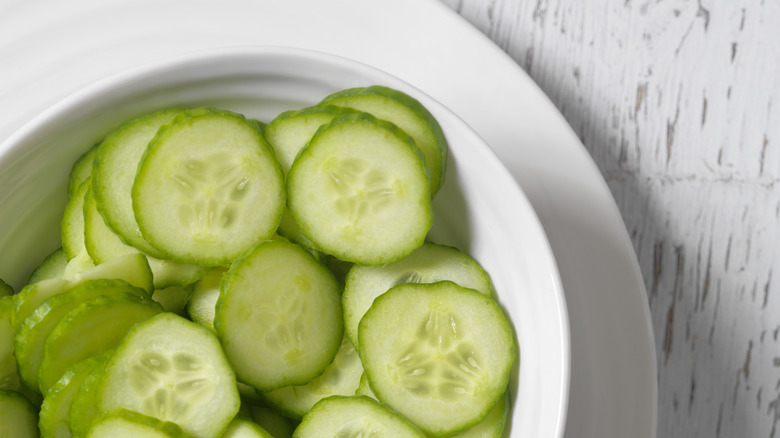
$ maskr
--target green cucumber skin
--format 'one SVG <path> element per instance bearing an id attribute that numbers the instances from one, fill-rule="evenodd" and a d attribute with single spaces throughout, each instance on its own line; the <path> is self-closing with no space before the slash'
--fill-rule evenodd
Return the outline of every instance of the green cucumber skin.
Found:
<path id="1" fill-rule="evenodd" d="M 100 143 L 98 143 L 90 148 L 79 157 L 72 167 L 69 175 L 68 190 L 69 199 L 77 193 L 78 189 L 83 182 L 90 178 L 94 160 L 97 155 Z"/>

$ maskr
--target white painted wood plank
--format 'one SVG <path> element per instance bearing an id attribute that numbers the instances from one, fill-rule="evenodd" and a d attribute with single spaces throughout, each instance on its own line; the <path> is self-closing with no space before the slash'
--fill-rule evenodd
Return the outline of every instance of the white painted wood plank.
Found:
<path id="1" fill-rule="evenodd" d="M 780 220 L 780 1 L 774 0 L 652 0 L 593 1 L 555 0 L 441 0 L 481 30 L 515 59 L 551 98 L 581 138 L 612 190 L 632 239 L 645 278 L 655 333 L 659 374 L 659 437 L 775 437 L 780 417 Z"/>

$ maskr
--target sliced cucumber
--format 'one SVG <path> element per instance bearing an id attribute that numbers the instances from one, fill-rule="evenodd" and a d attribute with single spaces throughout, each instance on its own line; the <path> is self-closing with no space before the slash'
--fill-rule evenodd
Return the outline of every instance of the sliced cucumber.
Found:
<path id="1" fill-rule="evenodd" d="M 67 368 L 89 357 L 117 347 L 129 330 L 135 325 L 163 311 L 159 304 L 135 292 L 118 292 L 108 295 L 98 296 L 84 301 L 65 315 L 58 323 L 46 340 L 39 370 L 39 384 L 44 395 L 60 378 Z"/>
<path id="2" fill-rule="evenodd" d="M 342 396 L 332 396 L 317 403 L 304 417 L 301 423 L 294 432 L 293 437 L 302 438 L 360 437 L 365 436 L 409 437 L 424 438 L 424 434 L 402 417 L 386 408 L 374 400 L 367 397 L 357 396 L 346 397 Z"/>
<path id="3" fill-rule="evenodd" d="M 86 436 L 88 438 L 187 438 L 190 437 L 177 425 L 173 423 L 164 421 L 132 411 L 120 409 L 106 415 L 94 423 L 89 430 Z"/>
<path id="4" fill-rule="evenodd" d="M 125 255 L 139 253 L 138 249 L 124 243 L 105 222 L 103 217 L 97 209 L 97 205 L 91 190 L 87 191 L 84 203 L 84 218 L 85 246 L 88 253 L 95 263 L 100 264 Z M 179 263 L 167 260 L 162 260 L 146 255 L 148 262 L 153 274 L 153 281 L 155 289 L 163 289 L 175 286 L 185 286 L 193 283 L 205 275 L 209 268 L 192 264 Z"/>
<path id="5" fill-rule="evenodd" d="M 361 321 L 359 327 L 359 349 L 368 380 L 378 399 L 409 419 L 429 435 L 444 436 L 462 431 L 480 422 L 504 394 L 512 365 L 517 354 L 511 327 L 496 302 L 480 292 L 462 287 L 448 281 L 429 284 L 403 284 L 396 286 L 376 299 Z"/>
<path id="6" fill-rule="evenodd" d="M 132 285 L 143 289 L 150 293 L 153 287 L 152 282 L 152 274 L 145 256 L 138 254 L 129 254 L 72 275 L 65 275 L 65 278 L 57 278 L 45 280 L 25 286 L 14 298 L 15 304 L 14 326 L 17 331 L 25 319 L 29 316 L 46 300 L 89 280 L 102 279 L 112 279 L 123 280 Z M 76 258 L 69 263 L 66 273 L 72 262 L 80 260 Z"/>
<path id="7" fill-rule="evenodd" d="M 285 203 L 285 195 L 282 172 L 272 150 L 257 129 L 242 117 L 228 112 L 211 112 L 179 120 L 160 130 L 150 144 L 139 167 L 132 191 L 134 212 L 143 237 L 169 259 L 207 266 L 226 266 L 252 245 L 271 236 L 278 226 Z"/>
<path id="8" fill-rule="evenodd" d="M 452 247 L 427 242 L 408 256 L 395 262 L 381 266 L 353 266 L 347 275 L 342 301 L 344 310 L 345 330 L 353 344 L 358 344 L 358 325 L 360 320 L 376 298 L 395 285 L 406 283 L 431 283 L 443 280 L 448 280 L 468 288 L 475 289 L 489 296 L 493 294 L 492 284 L 489 276 L 474 259 L 457 249 Z"/>
<path id="9" fill-rule="evenodd" d="M 39 435 L 37 424 L 38 418 L 38 413 L 35 406 L 21 394 L 11 391 L 0 390 L 0 437 L 27 438 L 37 438 Z"/>
<path id="10" fill-rule="evenodd" d="M 73 437 L 85 437 L 90 427 L 99 417 L 99 412 L 97 406 L 97 394 L 101 386 L 104 373 L 109 362 L 116 350 L 110 350 L 99 355 L 100 361 L 91 371 L 89 375 L 85 378 L 74 395 L 70 405 L 68 423 Z"/>
<path id="11" fill-rule="evenodd" d="M 401 91 L 381 86 L 368 87 L 347 89 L 333 94 L 322 100 L 321 104 L 343 106 L 370 113 L 380 119 L 386 120 L 396 125 L 411 136 L 424 155 L 426 166 L 430 174 L 431 186 L 431 195 L 436 194 L 445 179 L 448 153 L 448 145 L 439 124 L 426 108 L 415 99 Z"/>
<path id="12" fill-rule="evenodd" d="M 106 362 L 113 352 L 106 353 L 88 358 L 74 365 L 68 369 L 46 395 L 41 406 L 39 425 L 42 437 L 68 437 L 72 436 L 70 425 L 70 412 L 73 400 L 80 387 L 93 371 L 97 367 Z"/>
<path id="13" fill-rule="evenodd" d="M 14 339 L 16 356 L 19 366 L 20 375 L 27 386 L 33 389 L 40 389 L 41 393 L 45 395 L 45 391 L 41 384 L 38 375 L 44 355 L 47 339 L 63 317 L 82 303 L 99 296 L 126 293 L 134 294 L 138 296 L 148 297 L 147 291 L 137 288 L 121 280 L 92 280 L 83 283 L 66 291 L 59 293 L 46 300 L 28 317 L 21 323 Z M 47 388 L 58 380 L 59 376 L 55 376 L 52 380 L 47 381 Z M 100 328 L 99 332 L 112 332 L 111 327 Z"/>
<path id="14" fill-rule="evenodd" d="M 320 127 L 330 122 L 336 117 L 355 113 L 354 110 L 330 105 L 320 105 L 297 110 L 288 111 L 280 114 L 270 122 L 264 131 L 264 136 L 273 148 L 277 158 L 285 174 L 288 172 L 299 152 L 304 148 Z"/>
<path id="15" fill-rule="evenodd" d="M 224 277 L 216 310 L 215 327 L 227 356 L 241 381 L 261 390 L 271 390 L 286 386 L 304 384 L 321 374 L 334 357 L 341 344 L 343 328 L 339 285 L 329 270 L 314 259 L 308 251 L 299 246 L 285 240 L 270 240 L 259 244 L 234 263 Z"/>
<path id="16" fill-rule="evenodd" d="M 200 324 L 214 331 L 214 321 L 216 310 L 216 305 L 219 298 L 220 291 L 220 287 L 224 273 L 228 270 L 225 268 L 217 267 L 211 270 L 200 280 L 195 285 L 193 293 L 187 304 L 187 312 L 191 320 Z"/>
<path id="17" fill-rule="evenodd" d="M 75 194 L 68 201 L 66 205 L 61 225 L 61 233 L 62 247 L 68 259 L 72 259 L 81 254 L 86 252 L 84 236 L 84 220 L 83 209 L 86 194 L 90 187 L 90 181 L 89 179 L 81 184 Z"/>
<path id="18" fill-rule="evenodd" d="M 192 295 L 194 287 L 194 284 L 186 286 L 172 286 L 162 289 L 156 289 L 152 295 L 152 299 L 160 304 L 165 311 L 177 314 L 182 314 L 188 301 Z"/>
<path id="19" fill-rule="evenodd" d="M 485 418 L 479 423 L 465 431 L 452 436 L 452 438 L 499 438 L 503 436 L 510 410 L 510 404 L 509 395 L 507 392 L 504 397 L 500 398 L 498 404 L 497 402 Z"/>
<path id="20" fill-rule="evenodd" d="M 223 438 L 274 438 L 270 433 L 251 420 L 240 416 L 238 416 L 232 420 L 222 437 Z"/>
<path id="21" fill-rule="evenodd" d="M 14 330 L 12 322 L 13 311 L 14 307 L 12 296 L 5 296 L 0 299 L 0 390 L 8 390 L 22 393 L 32 400 L 39 402 L 41 398 L 32 396 L 33 393 L 23 385 L 18 373 L 17 363 L 14 350 Z"/>
<path id="22" fill-rule="evenodd" d="M 170 122 L 185 110 L 167 109 L 137 118 L 121 126 L 110 133 L 101 144 L 92 171 L 92 184 L 97 208 L 105 219 L 107 225 L 119 236 L 121 240 L 145 253 L 161 259 L 165 256 L 146 241 L 140 231 L 135 219 L 131 194 L 138 167 L 149 143 L 161 127 Z"/>
<path id="23" fill-rule="evenodd" d="M 64 250 L 60 247 L 48 255 L 32 273 L 27 283 L 36 283 L 43 280 L 62 277 L 68 264 L 68 260 Z"/>
<path id="24" fill-rule="evenodd" d="M 99 411 L 108 412 L 120 407 L 179 425 L 184 431 L 196 437 L 219 437 L 240 408 L 240 401 L 236 386 L 235 375 L 226 359 L 218 340 L 208 329 L 171 313 L 162 313 L 134 327 L 123 342 L 107 367 L 98 401 Z"/>
<path id="25" fill-rule="evenodd" d="M 77 192 L 82 183 L 91 177 L 93 164 L 95 156 L 97 155 L 99 144 L 96 144 L 81 155 L 73 165 L 69 174 L 68 191 L 69 198 L 72 198 Z"/>
<path id="26" fill-rule="evenodd" d="M 355 395 L 360 395 L 369 397 L 373 399 L 378 400 L 376 396 L 370 386 L 370 384 L 366 375 L 365 371 L 361 376 L 358 388 L 355 392 Z"/>
<path id="27" fill-rule="evenodd" d="M 430 185 L 417 149 L 411 139 L 396 127 L 366 114 L 357 116 L 340 118 L 321 128 L 299 155 L 288 174 L 288 206 L 301 232 L 312 241 L 317 249 L 343 260 L 364 264 L 383 264 L 402 258 L 421 245 L 432 223 L 432 209 L 430 199 Z"/>
<path id="28" fill-rule="evenodd" d="M 287 417 L 283 416 L 273 409 L 263 404 L 255 403 L 249 406 L 250 415 L 255 422 L 270 433 L 275 438 L 290 438 L 295 428 L 300 423 Z"/>
<path id="29" fill-rule="evenodd" d="M 355 395 L 360 382 L 360 378 L 363 373 L 362 363 L 350 341 L 345 337 L 333 361 L 322 374 L 305 385 L 284 387 L 279 389 L 264 393 L 263 396 L 268 403 L 287 416 L 300 420 L 317 402 L 324 398 L 334 395 Z"/>

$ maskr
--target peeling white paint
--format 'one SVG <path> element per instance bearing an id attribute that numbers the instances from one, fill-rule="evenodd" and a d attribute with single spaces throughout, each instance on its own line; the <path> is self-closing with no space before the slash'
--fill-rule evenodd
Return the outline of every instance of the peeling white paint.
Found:
<path id="1" fill-rule="evenodd" d="M 600 168 L 621 210 L 645 277 L 656 337 L 659 377 L 659 437 L 780 437 L 780 235 L 780 2 L 773 0 L 663 0 L 594 0 L 586 2 L 567 0 L 441 0 L 490 37 L 522 66 L 558 106 Z"/>

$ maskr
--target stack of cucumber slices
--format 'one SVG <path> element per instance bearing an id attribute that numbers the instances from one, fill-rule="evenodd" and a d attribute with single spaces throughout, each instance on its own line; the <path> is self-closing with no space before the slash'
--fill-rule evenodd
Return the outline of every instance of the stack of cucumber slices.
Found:
<path id="1" fill-rule="evenodd" d="M 432 226 L 432 201 L 445 179 L 449 147 L 437 122 L 417 100 L 397 90 L 376 86 L 339 91 L 312 107 L 288 110 L 266 124 L 217 108 L 164 109 L 132 120 L 111 131 L 73 165 L 67 190 L 69 197 L 61 225 L 62 245 L 42 262 L 19 293 L 0 280 L 0 436 L 27 437 L 407 437 L 499 437 L 504 433 L 510 407 L 507 385 L 518 352 L 511 326 L 497 303 L 491 278 L 473 258 L 458 249 L 425 240 Z"/>

